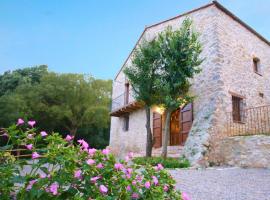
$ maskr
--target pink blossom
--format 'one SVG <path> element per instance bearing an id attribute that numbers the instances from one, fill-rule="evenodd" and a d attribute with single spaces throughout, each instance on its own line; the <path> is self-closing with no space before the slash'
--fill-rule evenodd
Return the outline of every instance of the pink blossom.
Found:
<path id="1" fill-rule="evenodd" d="M 130 152 L 129 151 L 128 156 L 131 160 L 134 156 L 134 153 L 133 152 Z"/>
<path id="2" fill-rule="evenodd" d="M 182 199 L 185 200 L 191 200 L 187 194 L 186 192 L 182 192 Z"/>
<path id="3" fill-rule="evenodd" d="M 134 171 L 133 170 L 132 168 L 128 168 L 127 171 L 128 174 L 130 174 Z"/>
<path id="4" fill-rule="evenodd" d="M 101 193 L 106 194 L 108 191 L 107 187 L 103 186 L 105 185 L 100 185 L 100 187 L 99 188 Z"/>
<path id="5" fill-rule="evenodd" d="M 143 178 L 141 176 L 137 175 L 136 178 L 137 181 L 140 182 L 141 182 Z"/>
<path id="6" fill-rule="evenodd" d="M 47 175 L 45 174 L 41 174 L 40 177 L 42 179 L 47 177 Z"/>
<path id="7" fill-rule="evenodd" d="M 17 126 L 20 125 L 24 124 L 24 120 L 20 118 L 19 118 L 17 122 Z"/>
<path id="8" fill-rule="evenodd" d="M 96 152 L 97 150 L 95 148 L 91 148 L 88 150 L 88 154 L 91 156 L 93 156 Z"/>
<path id="9" fill-rule="evenodd" d="M 145 188 L 149 189 L 151 185 L 151 184 L 148 180 L 145 184 Z"/>
<path id="10" fill-rule="evenodd" d="M 33 144 L 27 144 L 29 145 L 25 145 L 28 150 L 32 150 L 33 146 Z"/>
<path id="11" fill-rule="evenodd" d="M 31 190 L 33 185 L 35 185 L 33 184 L 37 182 L 37 180 L 32 180 L 30 181 L 29 182 L 29 183 L 27 187 L 26 186 L 26 190 Z"/>
<path id="12" fill-rule="evenodd" d="M 28 121 L 28 125 L 29 125 L 33 128 L 36 123 L 36 121 Z"/>
<path id="13" fill-rule="evenodd" d="M 58 187 L 59 187 L 58 183 L 53 183 L 53 185 L 52 183 L 49 189 L 49 190 L 53 195 L 57 195 L 58 193 Z"/>
<path id="14" fill-rule="evenodd" d="M 107 155 L 111 152 L 110 151 L 109 149 L 103 149 L 102 152 L 102 154 Z"/>
<path id="15" fill-rule="evenodd" d="M 163 170 L 165 168 L 161 165 L 163 164 L 159 164 L 153 168 L 157 171 Z"/>
<path id="16" fill-rule="evenodd" d="M 80 170 L 76 170 L 74 173 L 74 178 L 81 179 L 82 175 L 82 171 Z"/>
<path id="17" fill-rule="evenodd" d="M 44 137 L 48 135 L 45 131 L 41 131 L 40 133 L 42 137 Z"/>
<path id="18" fill-rule="evenodd" d="M 132 185 L 136 185 L 137 181 L 136 183 L 136 180 L 133 180 L 132 183 Z"/>
<path id="19" fill-rule="evenodd" d="M 166 193 L 169 189 L 170 188 L 166 185 L 164 185 L 163 189 Z"/>
<path id="20" fill-rule="evenodd" d="M 133 193 L 131 197 L 133 198 L 131 199 L 138 199 L 139 198 L 139 194 L 135 193 Z"/>
<path id="21" fill-rule="evenodd" d="M 93 177 L 90 179 L 92 183 L 96 183 L 97 180 L 101 178 L 98 176 L 95 177 Z"/>
<path id="22" fill-rule="evenodd" d="M 101 169 L 105 166 L 101 163 L 99 163 L 96 167 L 100 169 Z"/>
<path id="23" fill-rule="evenodd" d="M 125 156 L 125 161 L 127 162 L 131 161 L 130 160 L 129 156 Z"/>
<path id="24" fill-rule="evenodd" d="M 95 160 L 91 159 L 89 159 L 85 162 L 89 165 L 93 165 L 95 162 Z"/>
<path id="25" fill-rule="evenodd" d="M 153 181 L 156 186 L 159 182 L 156 176 L 152 176 Z"/>
<path id="26" fill-rule="evenodd" d="M 36 159 L 40 157 L 40 156 L 37 152 L 33 152 L 32 155 L 32 159 Z"/>
<path id="27" fill-rule="evenodd" d="M 78 139 L 78 143 L 82 146 L 83 149 L 88 149 L 89 145 L 85 140 L 81 139 L 79 141 Z"/>
<path id="28" fill-rule="evenodd" d="M 27 137 L 29 139 L 33 139 L 33 134 L 28 134 Z"/>
<path id="29" fill-rule="evenodd" d="M 116 163 L 114 166 L 115 169 L 117 170 L 121 170 L 123 167 L 124 166 L 120 163 Z"/>
<path id="30" fill-rule="evenodd" d="M 129 184 L 126 188 L 127 191 L 131 191 L 131 186 Z"/>
<path id="31" fill-rule="evenodd" d="M 9 136 L 6 132 L 1 136 L 9 137 Z"/>
<path id="32" fill-rule="evenodd" d="M 74 136 L 67 135 L 65 139 L 65 140 L 69 142 L 74 139 Z"/>

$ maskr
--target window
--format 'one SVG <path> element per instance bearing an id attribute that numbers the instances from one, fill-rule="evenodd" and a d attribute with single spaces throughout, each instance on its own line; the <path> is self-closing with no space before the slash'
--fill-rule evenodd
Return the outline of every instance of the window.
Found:
<path id="1" fill-rule="evenodd" d="M 233 121 L 236 122 L 243 122 L 243 98 L 235 96 L 232 96 L 232 111 Z"/>
<path id="2" fill-rule="evenodd" d="M 124 131 L 128 131 L 129 129 L 129 115 L 125 115 L 127 116 L 124 116 L 123 121 L 123 129 Z"/>
<path id="3" fill-rule="evenodd" d="M 125 83 L 125 96 L 124 99 L 125 97 L 124 102 L 125 105 L 129 103 L 129 83 L 127 83 L 129 82 Z"/>
<path id="4" fill-rule="evenodd" d="M 254 72 L 260 75 L 261 75 L 261 70 L 260 59 L 255 57 L 254 59 L 253 57 L 253 64 Z"/>
<path id="5" fill-rule="evenodd" d="M 264 97 L 264 93 L 261 93 L 260 91 L 259 95 L 262 99 Z"/>

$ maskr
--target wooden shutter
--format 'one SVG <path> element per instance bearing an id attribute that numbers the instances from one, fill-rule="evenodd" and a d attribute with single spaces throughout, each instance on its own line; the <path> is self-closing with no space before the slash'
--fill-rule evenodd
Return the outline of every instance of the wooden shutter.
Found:
<path id="1" fill-rule="evenodd" d="M 188 136 L 188 134 L 192 126 L 193 118 L 193 107 L 192 103 L 189 103 L 181 109 L 181 126 L 180 143 L 183 145 L 185 142 Z"/>
<path id="2" fill-rule="evenodd" d="M 153 147 L 158 148 L 162 146 L 162 115 L 158 114 L 160 113 L 154 112 L 153 115 L 153 137 L 154 143 Z"/>

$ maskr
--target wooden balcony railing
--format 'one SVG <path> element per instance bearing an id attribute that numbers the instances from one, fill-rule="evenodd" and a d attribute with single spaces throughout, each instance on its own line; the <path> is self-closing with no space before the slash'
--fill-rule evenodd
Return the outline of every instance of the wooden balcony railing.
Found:
<path id="1" fill-rule="evenodd" d="M 240 121 L 236 121 L 234 116 L 236 114 L 232 112 L 227 112 L 227 129 L 226 131 L 228 136 L 234 136 L 257 135 L 261 134 L 270 135 L 270 105 L 264 105 L 266 106 L 262 106 L 256 107 L 240 110 L 240 118 L 239 116 Z"/>
<path id="2" fill-rule="evenodd" d="M 136 101 L 135 97 L 135 93 L 133 89 L 130 89 L 112 100 L 111 111 L 110 115 L 113 116 L 119 117 L 123 115 L 127 114 L 140 108 L 143 106 L 143 103 Z"/>

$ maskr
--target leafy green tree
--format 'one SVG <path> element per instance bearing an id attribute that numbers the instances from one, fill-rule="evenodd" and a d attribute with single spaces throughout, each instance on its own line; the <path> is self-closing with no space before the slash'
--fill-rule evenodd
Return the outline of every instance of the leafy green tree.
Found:
<path id="1" fill-rule="evenodd" d="M 19 85 L 28 84 L 32 84 L 39 83 L 42 76 L 48 73 L 48 69 L 46 65 L 41 65 L 39 66 L 26 68 L 22 69 L 18 69 L 13 71 L 8 71 L 6 72 L 2 75 L 0 75 L 0 96 L 4 95 L 6 93 L 14 91 Z"/>
<path id="2" fill-rule="evenodd" d="M 199 66 L 202 62 L 204 60 L 200 58 L 200 54 L 202 51 L 202 46 L 199 40 L 199 34 L 192 29 L 192 21 L 188 18 L 183 21 L 182 25 L 179 30 L 174 31 L 170 28 L 158 35 L 158 41 L 160 42 L 161 48 L 160 57 L 161 55 L 161 78 L 162 86 L 159 90 L 161 93 L 161 102 L 165 109 L 165 124 L 163 132 L 162 145 L 163 147 L 162 152 L 162 156 L 165 157 L 167 156 L 167 143 L 169 138 L 170 128 L 170 119 L 172 112 L 180 106 L 188 102 L 193 98 L 188 93 L 190 85 L 189 80 L 194 77 L 194 75 L 200 72 Z"/>
<path id="3" fill-rule="evenodd" d="M 135 51 L 133 55 L 132 65 L 124 69 L 124 72 L 132 86 L 135 92 L 136 96 L 135 95 L 136 100 L 144 102 L 144 106 L 146 117 L 147 143 L 146 144 L 146 156 L 151 158 L 152 151 L 153 141 L 151 129 L 150 124 L 150 113 L 152 105 L 157 104 L 158 100 L 157 86 L 159 82 L 159 62 L 160 46 L 157 40 L 153 39 L 155 40 L 149 41 L 143 41 L 138 47 Z"/>

